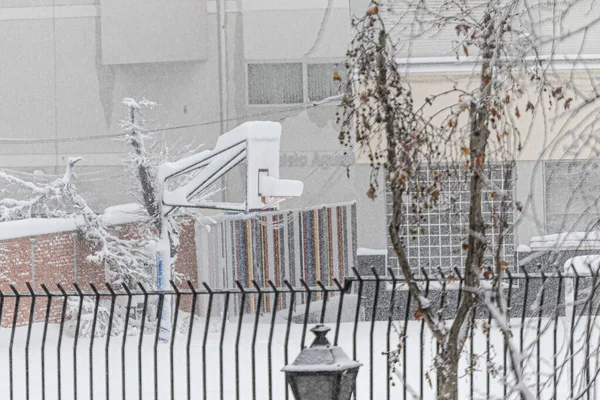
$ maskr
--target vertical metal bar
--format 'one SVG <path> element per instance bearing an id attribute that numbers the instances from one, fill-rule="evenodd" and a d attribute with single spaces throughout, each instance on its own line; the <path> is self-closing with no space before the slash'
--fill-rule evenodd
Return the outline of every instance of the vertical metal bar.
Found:
<path id="1" fill-rule="evenodd" d="M 424 321 L 422 318 L 421 322 L 420 339 L 420 394 L 420 398 L 423 399 L 424 395 Z M 425 277 L 426 284 L 425 293 L 425 297 L 427 297 L 429 293 L 430 284 L 430 280 L 424 269 L 422 272 Z"/>
<path id="2" fill-rule="evenodd" d="M 241 334 L 241 331 L 245 309 L 246 292 L 239 280 L 236 280 L 235 283 L 240 291 L 241 295 L 241 303 L 240 308 L 238 311 L 238 322 L 236 334 L 235 349 L 235 379 L 236 383 L 235 386 L 236 400 L 240 400 L 240 382 L 239 359 L 239 346 Z"/>
<path id="3" fill-rule="evenodd" d="M 272 343 L 274 331 L 276 315 L 279 302 L 279 296 L 280 294 L 273 282 L 269 279 L 268 283 L 272 290 L 274 294 L 273 306 L 272 309 L 268 342 L 268 355 L 267 353 L 268 361 L 268 390 L 269 400 L 273 400 L 272 388 L 273 390 L 272 364 Z"/>
<path id="4" fill-rule="evenodd" d="M 116 299 L 116 295 L 110 284 L 107 282 L 105 282 L 105 286 L 109 292 L 111 296 L 111 301 L 109 315 L 109 319 L 107 328 L 105 348 L 105 394 L 106 400 L 109 400 L 110 396 L 110 381 L 109 370 L 110 372 L 109 363 L 109 358 L 110 342 L 112 334 L 112 330 L 114 313 Z"/>
<path id="5" fill-rule="evenodd" d="M 198 293 L 194 287 L 193 283 L 189 280 L 187 280 L 188 287 L 192 293 L 192 302 L 190 312 L 190 319 L 186 347 L 186 373 L 187 399 L 191 400 L 191 354 L 190 352 L 193 329 L 195 319 L 196 307 Z M 205 353 L 206 343 L 204 340 L 203 345 L 203 355 L 204 359 L 203 372 L 203 382 L 204 388 L 206 391 L 206 381 L 205 358 Z M 212 308 L 212 294 L 209 299 L 209 304 L 208 313 L 210 313 Z M 204 398 L 206 398 L 206 394 L 204 394 Z"/>
<path id="6" fill-rule="evenodd" d="M 588 315 L 587 319 L 586 334 L 586 339 L 584 343 L 584 358 L 585 366 L 584 370 L 585 374 L 586 382 L 585 381 L 586 386 L 590 385 L 590 379 L 591 379 L 589 366 L 590 358 L 590 348 L 589 348 L 591 337 L 591 327 L 593 308 L 593 303 L 594 297 L 596 290 L 596 282 L 597 276 L 590 265 L 588 264 L 592 278 L 592 289 L 589 298 Z M 586 391 L 586 396 L 588 400 L 589 400 L 590 396 L 591 388 Z M 583 311 L 585 314 L 585 305 Z"/>
<path id="7" fill-rule="evenodd" d="M 124 324 L 123 335 L 123 339 L 121 345 L 121 366 L 122 370 L 121 372 L 122 394 L 122 400 L 126 400 L 126 359 L 125 354 L 126 344 L 126 340 L 128 336 L 128 331 L 129 323 L 131 312 L 132 294 L 127 284 L 124 283 L 122 286 L 127 295 L 127 303 L 125 312 L 126 312 Z"/>
<path id="8" fill-rule="evenodd" d="M 48 325 L 51 309 L 52 299 L 52 295 L 44 284 L 41 284 L 41 287 L 45 293 L 47 300 L 48 298 L 45 312 L 43 332 L 42 336 L 41 349 L 41 382 L 42 400 L 46 400 L 45 371 L 45 348 L 47 335 L 47 331 Z M 0 320 L 1 322 L 2 307 L 0 303 Z M 1 298 L 3 301 L 3 296 Z"/>
<path id="9" fill-rule="evenodd" d="M 138 282 L 138 285 L 144 296 L 142 313 L 141 317 L 140 326 L 140 331 L 138 345 L 138 382 L 139 400 L 143 400 L 143 384 L 142 349 L 145 327 L 146 317 L 147 313 L 148 297 L 148 293 L 142 284 Z M 158 320 L 156 324 L 159 324 Z"/>
<path id="10" fill-rule="evenodd" d="M 174 347 L 177 329 L 178 317 L 181 299 L 181 293 L 175 284 L 171 279 L 170 282 L 171 286 L 176 294 L 175 308 L 172 326 L 171 338 L 169 351 L 170 359 L 170 388 L 171 400 L 175 400 L 175 384 L 174 371 L 175 367 L 174 358 Z"/>
<path id="11" fill-rule="evenodd" d="M 508 292 L 507 297 L 507 307 L 508 313 L 507 317 L 510 324 L 510 304 L 512 296 L 513 280 L 514 279 L 511 274 L 509 269 L 507 269 L 506 272 L 509 282 Z M 507 363 L 507 337 L 503 342 L 503 382 L 506 382 L 507 372 L 508 368 Z M 503 395 L 506 399 L 507 389 L 507 385 L 503 383 Z"/>
<path id="12" fill-rule="evenodd" d="M 203 399 L 207 399 L 207 379 L 206 348 L 210 323 L 212 313 L 213 299 L 214 295 L 212 290 L 207 283 L 203 282 L 203 285 L 207 291 L 209 296 L 208 303 L 207 312 L 205 320 L 205 326 L 203 338 L 202 349 L 202 368 L 203 390 Z M 188 350 L 188 386 L 190 381 L 189 354 Z M 191 331 L 188 337 L 188 349 L 191 337 Z M 191 390 L 188 389 L 188 400 L 190 400 L 190 396 Z M 191 281 L 187 284 L 191 285 Z M 192 300 L 195 301 L 196 297 Z M 195 296 L 196 294 L 195 290 L 194 292 Z"/>
<path id="13" fill-rule="evenodd" d="M 18 321 L 18 312 L 20 301 L 21 296 L 14 286 L 13 284 L 8 285 L 15 294 L 15 303 L 12 326 L 10 341 L 9 346 L 9 367 L 10 395 L 10 399 L 13 400 L 14 398 L 13 363 L 13 351 L 14 339 L 16 328 Z"/>
<path id="14" fill-rule="evenodd" d="M 410 314 L 411 302 L 411 295 L 409 291 L 407 291 L 407 297 L 405 313 L 404 322 L 404 327 L 402 339 L 402 343 L 403 361 L 402 360 L 403 376 L 402 378 L 403 382 L 403 400 L 407 400 L 407 391 L 408 387 L 407 376 L 407 339 L 409 318 Z"/>
<path id="15" fill-rule="evenodd" d="M 593 314 L 594 325 L 598 315 L 600 314 L 600 303 L 599 303 L 592 312 L 591 308 L 592 307 L 590 304 L 590 312 L 594 313 L 589 315 L 589 319 L 591 320 Z M 593 392 L 594 400 L 598 399 L 597 398 L 598 385 L 595 377 L 593 378 L 589 377 L 593 380 Z M 600 360 L 596 353 L 594 371 L 598 371 L 600 366 Z M 600 271 L 597 268 L 596 271 L 592 271 L 594 277 L 594 281 L 596 282 Z M 594 283 L 595 288 L 597 283 Z M 588 325 L 588 331 L 589 329 L 589 323 Z M 588 400 L 589 400 L 589 393 L 588 395 Z M 589 365 L 589 358 L 588 363 Z M 590 269 L 591 270 L 591 266 Z"/>
<path id="16" fill-rule="evenodd" d="M 541 325 L 543 314 L 543 310 L 545 291 L 546 277 L 544 272 L 542 270 L 541 274 L 542 278 L 542 286 L 540 295 L 540 301 L 538 313 L 538 317 L 536 333 L 536 389 L 536 393 L 539 398 L 540 395 L 540 379 L 541 357 L 541 339 L 540 335 L 541 329 Z"/>
<path id="17" fill-rule="evenodd" d="M 301 351 L 305 346 L 305 339 L 307 330 L 307 326 L 310 315 L 310 304 L 312 300 L 312 292 L 310 288 L 307 284 L 304 279 L 301 278 L 300 281 L 304 288 L 307 294 L 306 296 L 305 311 L 304 316 L 302 333 L 300 347 Z"/>
<path id="18" fill-rule="evenodd" d="M 523 354 L 524 338 L 524 330 L 526 314 L 527 306 L 527 301 L 529 289 L 529 281 L 530 279 L 526 269 L 522 267 L 523 272 L 525 276 L 525 289 L 522 306 L 522 311 L 520 331 L 520 353 Z M 520 367 L 523 368 L 522 361 Z"/>
<path id="19" fill-rule="evenodd" d="M 78 396 L 78 392 L 77 377 L 77 347 L 79 339 L 79 335 L 83 305 L 84 298 L 81 289 L 75 282 L 73 285 L 74 286 L 79 298 L 79 306 L 77 314 L 77 318 L 75 331 L 73 347 L 73 388 L 74 400 L 77 400 Z"/>
<path id="20" fill-rule="evenodd" d="M 575 318 L 576 314 L 577 297 L 579 290 L 579 275 L 576 268 L 572 268 L 574 276 L 575 274 L 574 297 L 571 326 L 571 332 L 570 337 L 569 350 L 570 380 L 570 393 L 572 399 L 574 396 L 574 337 L 576 326 Z"/>
<path id="21" fill-rule="evenodd" d="M 489 400 L 490 396 L 490 366 L 492 365 L 491 356 L 490 351 L 491 353 L 491 346 L 490 337 L 491 325 L 492 315 L 490 310 L 488 308 L 488 315 L 486 331 L 486 365 L 485 369 L 486 373 L 486 399 Z M 503 283 L 499 282 L 500 286 Z"/>
<path id="22" fill-rule="evenodd" d="M 255 363 L 256 357 L 256 342 L 258 325 L 260 316 L 260 312 L 262 304 L 263 294 L 261 288 L 255 280 L 251 280 L 256 289 L 258 293 L 258 300 L 256 308 L 254 325 L 253 330 L 252 344 L 251 353 L 251 363 L 252 385 L 252 396 L 253 400 L 256 400 L 256 367 Z"/>
<path id="23" fill-rule="evenodd" d="M 558 285 L 558 289 L 556 303 L 554 320 L 553 339 L 553 398 L 557 400 L 557 389 L 558 385 L 557 376 L 557 333 L 559 313 L 560 305 L 560 301 L 562 297 L 562 292 L 563 276 L 560 270 L 557 271 L 559 278 Z"/>
<path id="24" fill-rule="evenodd" d="M 57 286 L 61 292 L 63 298 L 63 302 L 61 312 L 61 320 L 59 326 L 59 331 L 57 347 L 57 380 L 58 388 L 57 386 L 58 394 L 58 400 L 62 400 L 62 393 L 61 370 L 61 352 L 62 340 L 64 329 L 64 324 L 66 315 L 66 311 L 68 296 L 66 292 L 63 287 L 58 283 Z"/>
<path id="25" fill-rule="evenodd" d="M 226 292 L 225 297 L 225 303 L 223 315 L 222 320 L 221 332 L 220 341 L 220 354 L 219 352 L 220 362 L 219 366 L 220 368 L 220 399 L 224 400 L 224 386 L 223 375 L 224 371 L 223 354 L 223 347 L 227 317 L 229 302 L 230 292 Z"/>
<path id="26" fill-rule="evenodd" d="M 93 378 L 93 347 L 95 339 L 95 332 L 97 320 L 97 316 L 100 298 L 100 296 L 95 286 L 91 283 L 89 284 L 94 294 L 95 300 L 92 325 L 89 349 L 89 361 L 90 395 L 90 400 L 93 400 L 94 387 Z"/>
<path id="27" fill-rule="evenodd" d="M 444 273 L 440 268 L 439 272 L 442 283 L 441 291 L 440 296 L 440 304 L 438 312 L 437 312 L 440 323 L 445 324 L 444 317 L 445 305 L 447 294 L 447 281 Z M 436 392 L 440 390 L 438 389 L 441 385 L 440 380 L 441 382 L 441 377 L 436 373 Z M 440 343 L 437 341 L 435 341 L 436 349 L 436 354 L 440 354 Z"/>
<path id="28" fill-rule="evenodd" d="M 153 350 L 154 352 L 154 400 L 158 400 L 158 345 L 159 341 L 161 324 L 160 321 L 162 315 L 164 302 L 165 293 L 160 293 L 158 297 L 158 304 L 156 318 L 156 325 Z"/>
<path id="29" fill-rule="evenodd" d="M 31 302 L 29 320 L 26 340 L 25 349 L 25 362 L 26 384 L 26 399 L 29 400 L 30 398 L 30 379 L 29 381 L 30 372 L 29 357 L 30 359 L 29 351 L 31 335 L 31 331 L 33 326 L 35 313 L 36 295 L 30 283 L 26 281 L 26 285 L 31 295 Z"/>
<path id="30" fill-rule="evenodd" d="M 386 335 L 386 352 L 387 356 L 386 365 L 386 399 L 390 400 L 391 382 L 391 371 L 389 357 L 391 349 L 390 350 L 391 331 L 395 301 L 395 297 L 397 280 L 393 271 L 392 268 L 388 268 L 388 273 L 392 279 L 392 287 L 388 319 L 388 323 Z"/>
<path id="31" fill-rule="evenodd" d="M 317 281 L 317 285 L 321 288 L 321 290 L 323 293 L 323 301 L 319 323 L 323 325 L 325 318 L 326 314 L 326 310 L 329 294 L 327 288 L 323 285 L 321 281 Z"/>
<path id="32" fill-rule="evenodd" d="M 469 396 L 470 400 L 474 400 L 474 345 L 475 333 L 476 315 L 477 309 L 475 307 L 471 316 L 471 326 L 470 328 L 471 334 L 469 352 L 470 350 L 470 356 L 469 360 L 470 364 L 469 372 L 470 380 L 470 394 Z"/>
<path id="33" fill-rule="evenodd" d="M 356 268 L 352 268 L 354 273 L 359 282 L 357 302 L 355 313 L 355 318 L 353 332 L 353 360 L 357 360 L 357 336 L 358 324 L 360 313 L 360 309 L 362 297 L 363 285 L 363 280 Z"/>
<path id="34" fill-rule="evenodd" d="M 373 400 L 374 398 L 373 388 L 374 382 L 374 368 L 373 364 L 374 342 L 374 332 L 378 301 L 379 296 L 380 282 L 380 278 L 375 268 L 372 267 L 371 271 L 375 279 L 375 287 L 373 305 L 371 314 L 371 318 L 369 352 L 369 360 L 370 366 L 369 370 L 370 378 L 370 399 Z"/>
<path id="35" fill-rule="evenodd" d="M 457 313 L 460 306 L 460 303 L 462 296 L 463 287 L 464 281 L 463 277 L 458 267 L 454 267 L 454 271 L 459 282 L 456 307 L 456 311 Z M 439 377 L 438 380 L 439 382 Z"/>
<path id="36" fill-rule="evenodd" d="M 333 280 L 339 291 L 340 295 L 339 300 L 338 311 L 336 321 L 336 327 L 334 341 L 334 346 L 337 346 L 338 344 L 339 333 L 343 308 L 343 303 L 345 292 L 345 290 L 340 283 L 337 278 L 334 278 Z"/>
<path id="37" fill-rule="evenodd" d="M 288 353 L 291 324 L 295 302 L 296 297 L 295 290 L 291 285 L 288 280 L 284 280 L 285 285 L 291 293 L 290 298 L 290 302 L 288 310 L 288 315 L 285 335 L 284 346 L 284 365 L 288 365 Z M 289 398 L 288 384 L 285 381 L 285 399 L 288 400 Z"/>
<path id="38" fill-rule="evenodd" d="M 455 266 L 454 270 L 458 278 L 459 282 L 459 288 L 457 298 L 457 311 L 461 302 L 462 294 L 464 279 L 457 266 L 456 268 Z"/>

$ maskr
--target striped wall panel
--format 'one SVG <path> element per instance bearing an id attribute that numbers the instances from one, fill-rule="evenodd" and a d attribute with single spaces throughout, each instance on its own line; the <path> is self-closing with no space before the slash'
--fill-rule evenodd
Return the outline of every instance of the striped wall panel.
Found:
<path id="1" fill-rule="evenodd" d="M 242 286 L 248 288 L 253 287 L 253 281 L 266 288 L 271 280 L 276 287 L 284 287 L 286 279 L 293 285 L 300 285 L 300 279 L 304 279 L 309 286 L 317 286 L 317 280 L 328 286 L 334 285 L 334 279 L 343 280 L 352 270 L 355 264 L 357 242 L 356 227 L 356 203 L 347 203 L 316 208 L 244 215 L 226 215 L 210 226 L 196 229 L 197 235 L 204 235 L 196 241 L 206 247 L 197 253 L 203 255 L 198 260 L 199 276 L 208 278 L 208 283 L 215 288 L 228 288 L 235 287 L 235 281 L 239 281 Z M 257 305 L 256 295 L 248 295 L 244 308 L 246 312 L 255 312 Z M 266 295 L 261 306 L 262 311 L 271 311 L 273 296 Z M 289 295 L 280 297 L 279 308 L 286 308 L 289 301 Z"/>

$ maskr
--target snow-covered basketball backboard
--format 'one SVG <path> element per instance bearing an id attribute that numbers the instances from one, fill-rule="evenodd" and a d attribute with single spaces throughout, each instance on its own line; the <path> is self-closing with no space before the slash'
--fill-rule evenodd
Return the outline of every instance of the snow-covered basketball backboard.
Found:
<path id="1" fill-rule="evenodd" d="M 159 168 L 158 179 L 163 188 L 163 202 L 166 214 L 179 207 L 206 208 L 247 212 L 276 208 L 278 203 L 287 198 L 301 196 L 303 189 L 303 182 L 279 179 L 279 167 L 281 128 L 280 123 L 265 121 L 245 123 L 220 136 L 214 149 L 201 152 L 173 163 L 162 164 Z M 226 203 L 213 201 L 205 196 L 207 189 L 226 173 L 245 160 L 246 162 L 246 174 L 247 178 L 244 203 Z M 177 189 L 169 191 L 164 183 L 169 179 L 193 171 L 198 171 L 190 181 Z"/>
<path id="2" fill-rule="evenodd" d="M 253 127 L 248 133 L 247 146 L 247 177 L 246 200 L 249 210 L 272 208 L 285 198 L 301 196 L 303 189 L 303 183 L 299 181 L 283 180 L 279 179 L 279 167 L 281 127 L 280 123 L 260 123 L 260 126 Z"/>

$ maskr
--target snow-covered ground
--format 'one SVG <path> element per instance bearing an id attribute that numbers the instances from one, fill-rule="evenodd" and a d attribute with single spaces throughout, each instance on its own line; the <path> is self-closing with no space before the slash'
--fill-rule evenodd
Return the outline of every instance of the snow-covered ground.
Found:
<path id="1" fill-rule="evenodd" d="M 90 353 L 90 338 L 80 338 L 77 348 L 77 399 L 90 399 L 90 354 L 93 358 L 93 399 L 106 399 L 106 378 L 109 378 L 110 399 L 122 399 L 122 371 L 121 356 L 122 336 L 113 336 L 108 349 L 109 371 L 106 375 L 105 360 L 106 338 L 97 338 Z M 375 322 L 373 338 L 373 363 L 370 362 L 371 322 L 359 322 L 357 336 L 357 359 L 363 364 L 358 376 L 358 399 L 369 399 L 371 373 L 373 377 L 373 399 L 385 398 L 388 379 L 386 375 L 386 356 L 382 354 L 386 349 L 387 322 Z M 431 369 L 434 345 L 425 330 L 422 349 L 420 343 L 421 322 L 409 322 L 406 361 L 407 378 L 410 387 L 407 393 L 418 392 L 422 381 L 425 399 L 434 399 L 435 374 Z M 241 399 L 252 399 L 252 318 L 242 326 L 239 344 L 239 386 Z M 207 394 L 209 399 L 220 399 L 220 360 L 219 353 L 220 322 L 209 327 L 206 355 Z M 223 347 L 223 399 L 235 399 L 236 378 L 235 367 L 236 343 L 236 322 L 226 323 Z M 256 378 L 256 399 L 268 399 L 268 353 L 269 323 L 261 323 L 258 328 L 254 361 Z M 194 326 L 190 349 L 191 399 L 202 398 L 203 379 L 202 368 L 202 340 L 204 329 L 202 320 L 197 320 Z M 58 383 L 57 351 L 58 325 L 50 325 L 46 345 L 45 400 L 58 400 Z M 284 399 L 284 376 L 280 371 L 284 364 L 284 345 L 286 324 L 279 320 L 273 334 L 272 359 L 273 399 Z M 187 399 L 186 334 L 178 333 L 173 346 L 174 399 Z M 128 336 L 125 347 L 125 379 L 127 399 L 139 399 L 138 336 Z M 475 398 L 485 398 L 487 379 L 485 374 L 487 345 L 483 321 L 479 321 L 474 346 L 476 363 L 473 382 Z M 16 329 L 13 356 L 14 399 L 26 399 L 24 348 L 27 328 L 21 327 Z M 33 326 L 30 350 L 30 400 L 42 399 L 40 351 L 43 324 Z M 74 379 L 73 338 L 64 335 L 62 344 L 60 369 L 62 400 L 74 399 Z M 154 335 L 144 335 L 141 354 L 142 399 L 154 399 Z M 171 399 L 170 344 L 158 344 L 158 399 Z M 0 397 L 8 399 L 10 386 L 9 363 L 9 345 L 11 329 L 3 327 L 0 331 Z M 553 359 L 553 322 L 543 336 L 540 347 L 540 368 L 542 375 L 551 372 Z M 495 365 L 501 367 L 503 360 L 502 336 L 493 328 L 490 338 L 490 354 Z M 289 361 L 293 361 L 300 350 L 302 324 L 292 324 L 289 345 Z M 342 323 L 340 333 L 340 345 L 352 357 L 354 323 Z M 576 340 L 575 372 L 582 373 L 583 365 L 585 335 Z M 501 369 L 496 378 L 490 377 L 490 398 L 502 398 Z M 566 351 L 562 318 L 557 329 L 559 359 L 564 360 Z M 559 398 L 568 398 L 568 368 L 558 380 Z M 533 346 L 527 368 L 530 381 L 537 372 L 536 354 L 537 347 Z M 460 389 L 462 398 L 468 398 L 471 381 L 469 373 L 463 373 Z M 532 321 L 532 325 L 525 330 L 525 344 L 530 343 L 535 335 L 536 321 Z M 591 353 L 597 350 L 599 328 L 595 327 L 589 343 Z M 395 379 L 391 398 L 402 398 L 402 382 Z M 538 398 L 552 398 L 552 379 Z M 395 348 L 399 340 L 392 329 L 390 348 Z M 583 320 L 579 324 L 578 336 L 583 335 L 587 322 Z M 599 360 L 592 356 L 590 366 L 593 374 Z M 307 332 L 307 346 L 312 341 L 312 333 Z M 467 364 L 466 357 L 461 366 L 461 371 L 465 371 Z M 329 339 L 333 341 L 334 331 L 329 332 Z M 514 320 L 512 325 L 518 327 L 520 320 Z M 516 328 L 515 337 L 518 342 L 519 332 Z M 397 371 L 401 372 L 405 369 L 400 364 Z M 542 329 L 549 321 L 542 320 Z M 420 374 L 423 359 L 423 372 L 428 374 Z M 549 378 L 542 377 L 542 384 Z"/>

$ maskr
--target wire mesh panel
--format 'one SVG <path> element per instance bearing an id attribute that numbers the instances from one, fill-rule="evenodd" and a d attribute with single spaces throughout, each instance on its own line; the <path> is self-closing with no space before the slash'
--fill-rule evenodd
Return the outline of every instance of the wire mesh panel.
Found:
<path id="1" fill-rule="evenodd" d="M 309 101 L 319 101 L 329 97 L 337 95 L 341 93 L 340 84 L 333 79 L 334 73 L 336 72 L 340 74 L 344 73 L 344 66 L 328 63 L 320 63 L 318 64 L 307 64 L 307 74 L 308 96 Z"/>
<path id="2" fill-rule="evenodd" d="M 418 182 L 424 187 L 433 184 L 433 173 L 441 173 L 443 177 L 444 187 L 440 194 L 439 205 L 427 208 L 425 212 L 417 212 L 414 202 L 410 196 L 405 196 L 403 213 L 406 217 L 401 227 L 401 237 L 406 249 L 407 258 L 416 271 L 434 274 L 441 270 L 448 271 L 464 267 L 467 252 L 463 246 L 468 238 L 470 192 L 468 171 L 454 170 L 446 171 L 444 167 L 432 168 L 424 166 L 418 173 Z M 485 171 L 486 177 L 482 200 L 482 212 L 488 226 L 488 244 L 485 259 L 487 265 L 495 265 L 495 250 L 498 246 L 499 234 L 498 224 L 501 214 L 501 206 L 507 199 L 501 200 L 499 195 L 508 193 L 508 202 L 512 197 L 512 183 L 511 170 L 502 164 L 488 166 Z M 514 236 L 512 229 L 503 236 L 500 251 L 501 258 L 512 264 L 514 251 Z M 398 261 L 393 247 L 388 237 L 388 265 L 399 275 Z M 386 212 L 389 223 L 393 210 L 393 200 L 389 189 L 386 195 Z M 506 221 L 511 227 L 514 217 L 510 210 L 505 215 Z"/>
<path id="3" fill-rule="evenodd" d="M 288 104 L 301 103 L 304 101 L 303 94 L 303 67 L 301 63 L 254 63 L 248 65 L 248 95 L 249 104 Z"/>
<path id="4" fill-rule="evenodd" d="M 600 164 L 595 160 L 568 160 L 564 161 L 545 161 L 544 163 L 546 228 L 549 233 L 572 232 L 593 230 L 600 216 L 600 207 L 598 203 L 598 194 L 600 178 Z"/>

